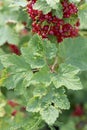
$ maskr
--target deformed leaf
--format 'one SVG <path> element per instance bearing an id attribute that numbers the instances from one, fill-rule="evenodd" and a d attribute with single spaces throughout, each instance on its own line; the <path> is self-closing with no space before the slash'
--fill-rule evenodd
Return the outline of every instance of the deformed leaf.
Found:
<path id="1" fill-rule="evenodd" d="M 41 97 L 46 94 L 47 91 L 44 85 L 37 85 L 34 90 L 33 93 L 34 97 Z"/>
<path id="2" fill-rule="evenodd" d="M 60 94 L 60 93 L 54 98 L 53 102 L 55 105 L 55 107 L 57 107 L 61 109 L 69 109 L 70 107 L 70 103 L 66 95 L 64 94 Z"/>
<path id="3" fill-rule="evenodd" d="M 78 74 L 80 70 L 77 68 L 71 65 L 63 64 L 61 65 L 60 66 L 58 72 L 58 74 L 54 75 L 53 78 L 53 82 L 56 88 L 58 88 L 62 86 L 64 86 L 68 89 L 77 90 L 82 89 L 82 85 L 79 77 Z"/>
<path id="4" fill-rule="evenodd" d="M 39 35 L 35 35 L 30 39 L 29 44 L 27 48 L 23 48 L 21 49 L 23 57 L 24 57 L 25 61 L 29 64 L 30 64 L 30 65 L 32 69 L 35 68 L 42 68 L 45 64 L 43 53 L 42 42 L 41 37 L 37 36 Z"/>
<path id="5" fill-rule="evenodd" d="M 53 125 L 56 120 L 59 116 L 59 111 L 53 106 L 49 106 L 49 107 L 40 111 L 40 113 L 42 117 L 43 121 L 44 119 L 45 121 L 48 125 Z"/>
<path id="6" fill-rule="evenodd" d="M 34 98 L 36 97 L 32 98 L 31 98 L 28 103 L 27 106 L 26 110 L 29 112 L 39 112 L 41 108 L 40 99 L 38 97 Z"/>
<path id="7" fill-rule="evenodd" d="M 47 66 L 46 66 L 42 68 L 36 73 L 35 73 L 31 80 L 31 84 L 35 84 L 33 85 L 38 84 L 44 84 L 45 86 L 49 86 L 51 82 L 50 73 L 50 72 Z"/>

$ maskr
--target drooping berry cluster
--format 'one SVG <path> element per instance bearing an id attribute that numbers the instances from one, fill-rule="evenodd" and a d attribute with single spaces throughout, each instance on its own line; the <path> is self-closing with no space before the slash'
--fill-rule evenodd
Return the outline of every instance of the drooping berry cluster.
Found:
<path id="1" fill-rule="evenodd" d="M 74 3 L 69 3 L 68 0 L 65 0 L 61 2 L 61 3 L 63 7 L 63 16 L 64 18 L 68 18 L 73 15 L 77 13 L 78 11 L 78 10 Z"/>
<path id="2" fill-rule="evenodd" d="M 61 4 L 63 8 L 63 18 L 61 19 L 56 16 L 54 16 L 53 17 L 52 12 L 50 12 L 47 14 L 43 14 L 43 12 L 38 10 L 33 9 L 33 5 L 35 4 L 37 0 L 30 0 L 27 6 L 28 10 L 28 12 L 33 21 L 32 26 L 32 31 L 36 33 L 37 33 L 43 37 L 41 38 L 47 38 L 51 35 L 55 36 L 56 37 L 58 42 L 64 41 L 63 40 L 64 38 L 75 37 L 78 35 L 78 31 L 79 21 L 77 21 L 77 23 L 73 25 L 69 24 L 70 23 L 65 23 L 64 18 L 67 18 L 67 20 L 70 16 L 75 15 L 77 15 L 75 14 L 79 11 L 78 10 L 74 3 L 69 3 L 68 0 L 65 0 L 61 2 Z"/>

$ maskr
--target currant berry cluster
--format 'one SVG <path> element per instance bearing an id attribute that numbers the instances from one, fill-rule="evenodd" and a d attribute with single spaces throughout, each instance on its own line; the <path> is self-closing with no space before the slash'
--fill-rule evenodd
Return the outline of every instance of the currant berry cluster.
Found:
<path id="1" fill-rule="evenodd" d="M 65 0 L 61 2 L 63 9 L 63 16 L 64 18 L 68 18 L 72 15 L 76 14 L 78 11 L 78 10 L 74 3 L 69 3 L 68 0 Z"/>
<path id="2" fill-rule="evenodd" d="M 33 21 L 32 26 L 32 30 L 34 33 L 38 33 L 41 37 L 42 35 L 42 38 L 49 38 L 50 35 L 52 35 L 56 37 L 58 42 L 64 41 L 62 40 L 65 38 L 74 37 L 78 36 L 78 30 L 79 24 L 79 20 L 77 20 L 76 24 L 72 25 L 70 23 L 66 23 L 64 19 L 67 18 L 67 19 L 71 17 L 72 15 L 76 15 L 78 12 L 78 10 L 74 3 L 67 2 L 69 1 L 67 0 L 63 0 L 61 3 L 63 10 L 63 18 L 61 19 L 56 16 L 52 15 L 52 12 L 50 12 L 47 14 L 43 14 L 43 12 L 38 10 L 33 9 L 33 7 L 37 0 L 30 0 L 28 3 L 27 7 L 28 11 L 29 14 Z"/>

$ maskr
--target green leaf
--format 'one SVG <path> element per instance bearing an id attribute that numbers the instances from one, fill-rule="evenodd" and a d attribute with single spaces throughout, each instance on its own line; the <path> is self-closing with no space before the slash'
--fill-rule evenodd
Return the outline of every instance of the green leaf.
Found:
<path id="1" fill-rule="evenodd" d="M 4 117 L 5 113 L 5 109 L 3 108 L 7 105 L 6 104 L 5 98 L 2 94 L 0 90 L 0 118 L 3 117 Z"/>
<path id="2" fill-rule="evenodd" d="M 65 124 L 60 127 L 60 130 L 76 130 L 75 125 L 75 123 L 71 120 L 69 121 L 67 121 L 69 122 Z"/>
<path id="3" fill-rule="evenodd" d="M 52 9 L 52 14 L 58 17 L 58 18 L 62 18 L 63 16 L 63 11 L 62 4 L 58 1 L 60 0 L 55 0 L 50 2 L 50 0 L 46 0 L 47 2 L 53 10 Z"/>
<path id="4" fill-rule="evenodd" d="M 30 117 L 30 115 L 28 121 L 27 119 L 28 124 L 22 128 L 24 128 L 24 130 L 29 130 L 27 129 L 32 130 L 37 130 L 42 129 L 43 125 L 43 123 L 40 116 L 37 114 L 33 115 Z"/>
<path id="5" fill-rule="evenodd" d="M 53 11 L 53 14 L 59 18 L 61 18 L 62 20 L 63 15 L 62 8 L 61 4 L 59 4 L 59 8 L 57 10 Z"/>
<path id="6" fill-rule="evenodd" d="M 27 106 L 26 110 L 29 112 L 39 112 L 41 108 L 40 99 L 38 97 L 34 98 L 36 97 L 32 98 L 31 98 L 28 103 Z"/>
<path id="7" fill-rule="evenodd" d="M 40 54 L 36 52 L 36 55 L 35 53 L 33 49 L 35 49 L 33 47 L 30 47 L 26 48 L 22 48 L 22 52 L 23 56 L 26 61 L 31 67 L 32 69 L 35 68 L 42 68 L 45 64 L 42 54 Z"/>
<path id="8" fill-rule="evenodd" d="M 3 68 L 3 66 L 0 60 L 0 70 L 4 69 Z"/>
<path id="9" fill-rule="evenodd" d="M 11 5 L 12 6 L 17 6 L 21 7 L 19 6 L 24 7 L 27 5 L 27 1 L 25 0 L 21 0 L 23 1 L 19 0 L 18 1 L 16 0 L 12 0 Z"/>
<path id="10" fill-rule="evenodd" d="M 0 108 L 0 118 L 4 116 L 5 114 L 5 109 L 4 108 Z"/>
<path id="11" fill-rule="evenodd" d="M 45 86 L 49 86 L 51 82 L 50 73 L 49 71 L 51 70 L 47 69 L 49 68 L 45 66 L 45 67 L 42 68 L 38 71 L 40 72 L 35 73 L 31 80 L 31 84 L 35 84 L 33 85 L 38 84 L 44 84 Z"/>
<path id="12" fill-rule="evenodd" d="M 36 2 L 33 7 L 34 9 L 38 10 L 43 11 L 44 14 L 46 14 L 50 12 L 51 11 L 51 7 L 45 2 L 47 1 L 43 1 L 40 0 L 36 1 Z"/>
<path id="13" fill-rule="evenodd" d="M 48 106 L 50 104 L 54 104 L 54 106 L 58 109 L 62 110 L 63 109 L 69 109 L 70 108 L 70 104 L 66 94 L 65 93 L 65 89 L 64 88 L 60 88 L 56 89 L 55 86 L 51 85 L 53 86 L 50 85 L 48 88 L 48 89 L 47 93 L 49 90 L 49 93 L 48 93 L 42 97 L 42 102 L 47 104 L 45 105 L 46 107 L 48 103 Z"/>
<path id="14" fill-rule="evenodd" d="M 4 26 L 6 27 L 1 27 L 0 30 L 0 45 L 2 45 L 6 42 L 14 44 L 18 44 L 19 41 L 17 33 L 11 28 L 8 26 Z"/>
<path id="15" fill-rule="evenodd" d="M 78 3 L 81 1 L 79 0 L 69 0 L 69 2 Z"/>
<path id="16" fill-rule="evenodd" d="M 40 111 L 40 113 L 42 117 L 43 121 L 44 119 L 45 121 L 48 125 L 53 125 L 56 120 L 59 116 L 59 112 L 55 107 L 51 106 L 49 106 L 49 107 Z"/>
<path id="17" fill-rule="evenodd" d="M 39 35 L 34 35 L 29 42 L 29 44 L 27 48 L 23 48 L 21 49 L 23 57 L 24 57 L 25 61 L 29 64 L 30 64 L 30 65 L 32 69 L 35 68 L 42 68 L 45 64 L 43 53 L 42 41 L 41 37 L 37 36 Z"/>
<path id="18" fill-rule="evenodd" d="M 70 108 L 70 104 L 66 96 L 67 95 L 61 95 L 60 97 L 56 97 L 53 101 L 55 105 L 55 107 L 57 107 L 61 109 L 61 110 L 64 109 L 65 110 Z"/>
<path id="19" fill-rule="evenodd" d="M 63 64 L 61 65 L 60 66 L 58 72 L 58 74 L 54 75 L 53 78 L 53 82 L 56 88 L 58 88 L 62 86 L 64 86 L 68 89 L 77 90 L 82 89 L 82 85 L 80 79 L 77 74 L 79 73 L 79 69 L 71 65 Z"/>
<path id="20" fill-rule="evenodd" d="M 27 129 L 31 130 L 35 130 L 33 129 L 38 130 L 39 127 L 37 126 L 41 125 L 42 121 L 39 115 L 35 114 L 36 115 L 28 113 L 27 114 L 27 115 L 24 119 L 23 116 L 24 115 L 20 114 L 20 111 L 13 119 L 9 118 L 7 118 L 3 120 L 4 119 L 0 120 L 1 126 L 0 124 L 0 129 L 6 130 L 10 130 L 8 129 L 13 130 L 29 130 Z"/>
<path id="21" fill-rule="evenodd" d="M 80 77 L 82 84 L 84 88 L 85 91 L 87 87 L 87 71 L 82 71 L 84 72 L 80 73 Z M 84 93 L 82 95 L 85 93 L 81 92 Z"/>
<path id="22" fill-rule="evenodd" d="M 0 57 L 1 58 L 1 62 L 3 65 L 3 66 L 7 68 L 6 70 L 6 74 L 5 79 L 3 85 L 4 85 L 9 89 L 15 88 L 15 87 L 19 86 L 19 82 L 22 89 L 22 87 L 27 87 L 29 84 L 29 82 L 33 74 L 30 68 L 29 64 L 26 63 L 22 56 L 12 55 L 4 55 Z M 3 76 L 2 78 L 4 78 Z"/>
<path id="23" fill-rule="evenodd" d="M 80 29 L 87 29 L 87 23 L 86 25 L 87 21 L 87 9 L 83 10 L 79 10 L 79 14 L 77 15 L 79 15 L 80 23 Z M 86 6 L 87 6 L 87 5 L 86 4 Z"/>
<path id="24" fill-rule="evenodd" d="M 37 85 L 34 90 L 33 93 L 34 97 L 41 97 L 45 95 L 47 91 L 44 85 Z"/>
<path id="25" fill-rule="evenodd" d="M 63 89 L 59 89 L 55 90 L 57 91 L 54 95 L 54 97 L 52 101 L 54 104 L 56 108 L 63 109 L 69 109 L 70 107 L 70 103 L 67 97 L 67 95 L 65 95 L 65 90 Z"/>
<path id="26" fill-rule="evenodd" d="M 60 0 L 52 0 L 54 1 L 50 0 L 46 0 L 48 5 L 50 5 L 51 8 L 56 9 L 58 8 L 58 3 L 59 5 Z"/>
<path id="27" fill-rule="evenodd" d="M 4 107 L 6 104 L 5 98 L 2 94 L 0 90 L 0 109 Z"/>
<path id="28" fill-rule="evenodd" d="M 25 65 L 25 61 L 23 57 L 21 56 L 16 55 L 14 54 L 10 55 L 6 54 L 8 55 L 3 55 L 0 57 L 2 64 L 3 62 L 4 67 L 7 67 L 12 66 L 19 67 L 17 68 L 21 71 L 22 70 L 23 72 L 23 69 L 26 70 L 30 68 L 29 64 L 26 63 Z"/>
<path id="29" fill-rule="evenodd" d="M 56 57 L 57 53 L 57 49 L 56 45 L 51 43 L 50 41 L 46 40 L 44 40 L 43 43 L 43 50 L 45 55 L 47 59 L 51 59 L 55 57 Z"/>
<path id="30" fill-rule="evenodd" d="M 3 82 L 2 82 L 4 86 L 5 86 L 7 89 L 13 89 L 13 88 L 17 88 L 17 89 L 19 90 L 19 94 L 23 94 L 24 93 L 24 89 L 25 87 L 29 86 L 29 82 L 31 77 L 32 77 L 32 72 L 30 72 L 27 74 L 27 72 L 17 72 L 17 73 L 14 72 L 14 73 L 9 72 L 8 74 L 9 74 L 8 77 L 7 77 L 3 80 Z M 20 89 L 18 89 L 19 87 Z M 27 76 L 28 76 L 28 77 Z M 27 77 L 27 78 L 26 77 Z"/>
<path id="31" fill-rule="evenodd" d="M 78 68 L 82 71 L 86 71 L 87 69 L 87 57 L 86 59 L 87 55 L 87 38 L 82 37 L 78 37 L 78 38 L 71 39 L 67 39 L 65 40 L 60 44 L 59 45 L 59 55 L 64 63 L 71 64 L 72 66 L 76 66 Z"/>

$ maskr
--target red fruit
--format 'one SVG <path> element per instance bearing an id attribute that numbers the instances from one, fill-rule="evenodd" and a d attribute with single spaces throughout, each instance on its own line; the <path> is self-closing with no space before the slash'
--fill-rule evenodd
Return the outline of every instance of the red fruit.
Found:
<path id="1" fill-rule="evenodd" d="M 76 105 L 78 106 L 75 106 L 75 109 L 73 113 L 71 114 L 74 116 L 82 116 L 84 113 L 83 107 L 79 106 L 81 105 Z"/>
<path id="2" fill-rule="evenodd" d="M 76 14 L 78 11 L 78 10 L 75 4 L 73 3 L 69 3 L 68 0 L 63 0 L 65 1 L 61 2 L 63 7 L 63 16 L 64 18 L 68 18 L 72 15 Z"/>
<path id="3" fill-rule="evenodd" d="M 26 107 L 21 107 L 20 110 L 22 112 L 26 111 Z"/>
<path id="4" fill-rule="evenodd" d="M 16 115 L 18 111 L 16 110 L 14 110 L 11 114 L 12 116 L 16 116 Z"/>
<path id="5" fill-rule="evenodd" d="M 12 44 L 11 45 L 10 43 L 9 48 L 11 52 L 17 54 L 15 55 L 20 55 L 21 53 L 19 49 L 16 45 Z"/>
<path id="6" fill-rule="evenodd" d="M 15 107 L 19 105 L 19 104 L 13 101 L 9 100 L 8 99 L 8 103 L 7 101 L 8 105 L 10 105 L 11 107 Z"/>
<path id="7" fill-rule="evenodd" d="M 80 25 L 80 20 L 78 19 L 77 23 L 76 21 L 76 26 L 79 27 Z"/>
<path id="8" fill-rule="evenodd" d="M 22 23 L 25 27 L 27 24 L 26 22 L 22 22 Z"/>

